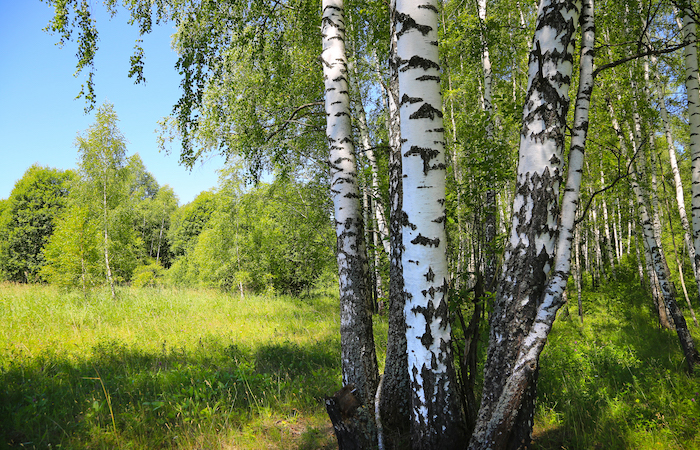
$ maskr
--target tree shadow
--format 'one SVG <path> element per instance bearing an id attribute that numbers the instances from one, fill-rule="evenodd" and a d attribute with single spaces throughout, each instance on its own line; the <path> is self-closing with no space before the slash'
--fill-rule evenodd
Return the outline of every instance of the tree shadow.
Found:
<path id="1" fill-rule="evenodd" d="M 205 440 L 245 426 L 263 416 L 273 414 L 292 419 L 304 411 L 323 411 L 319 399 L 338 389 L 340 382 L 339 348 L 337 339 L 329 339 L 303 348 L 295 343 L 267 344 L 251 350 L 216 338 L 200 340 L 195 349 L 169 348 L 149 352 L 115 342 L 103 343 L 91 349 L 90 355 L 82 357 L 55 351 L 46 351 L 34 357 L 19 355 L 0 371 L 0 447 L 17 448 L 176 448 L 186 441 L 195 442 L 203 435 Z"/>

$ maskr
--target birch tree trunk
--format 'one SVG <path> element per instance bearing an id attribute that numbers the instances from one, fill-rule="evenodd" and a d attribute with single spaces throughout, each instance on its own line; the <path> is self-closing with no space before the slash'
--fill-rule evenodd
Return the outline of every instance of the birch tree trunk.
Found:
<path id="1" fill-rule="evenodd" d="M 603 214 L 603 219 L 606 242 L 605 246 L 609 263 L 611 267 L 613 274 L 615 273 L 615 256 L 613 252 L 613 244 L 610 231 L 608 210 L 605 195 L 601 195 L 601 201 L 602 205 L 601 206 Z M 604 174 L 601 166 L 600 174 L 601 180 L 601 188 L 605 188 L 605 183 Z M 602 167 L 602 161 L 601 164 Z"/>
<path id="2" fill-rule="evenodd" d="M 457 393 L 451 346 L 451 328 L 448 315 L 448 268 L 446 254 L 445 176 L 446 172 L 438 55 L 438 9 L 436 0 L 420 2 L 398 0 L 396 10 L 397 55 L 400 62 L 399 73 L 402 165 L 403 169 L 403 240 L 404 250 L 402 259 L 406 302 L 405 307 L 408 366 L 412 395 L 412 417 L 411 432 L 413 449 L 458 449 L 464 446 L 464 433 L 460 402 Z"/>
<path id="3" fill-rule="evenodd" d="M 386 362 L 380 397 L 380 415 L 385 435 L 386 449 L 401 449 L 407 447 L 407 437 L 410 431 L 410 411 L 411 397 L 408 367 L 406 335 L 406 322 L 404 316 L 405 305 L 402 260 L 402 217 L 403 205 L 400 119 L 399 108 L 398 61 L 395 23 L 396 0 L 391 1 L 391 43 L 389 63 L 390 77 L 388 89 L 389 133 L 390 157 L 389 161 L 390 175 L 390 250 L 389 320 Z"/>
<path id="4" fill-rule="evenodd" d="M 663 256 L 659 251 L 654 234 L 653 224 L 648 212 L 647 203 L 643 188 L 638 182 L 636 174 L 633 172 L 631 178 L 632 185 L 638 204 L 643 230 L 644 239 L 650 249 L 652 257 L 652 264 L 662 292 L 665 305 L 674 323 L 678 337 L 690 371 L 692 374 L 695 364 L 700 361 L 700 356 L 697 351 L 683 315 L 678 306 L 673 295 L 669 281 L 665 276 L 663 264 Z"/>
<path id="5" fill-rule="evenodd" d="M 695 252 L 696 279 L 700 279 L 700 232 L 700 83 L 698 79 L 698 65 L 696 24 L 691 13 L 683 10 L 683 26 L 682 30 L 684 42 L 688 42 L 684 50 L 686 77 L 685 81 L 687 96 L 689 126 L 692 181 L 691 189 L 692 207 L 692 223 Z"/>
<path id="6" fill-rule="evenodd" d="M 517 448 L 529 444 L 533 421 L 535 393 L 539 357 L 557 310 L 561 305 L 561 293 L 568 277 L 573 224 L 579 193 L 584 141 L 572 140 L 570 169 L 565 194 L 560 245 L 557 249 L 556 264 L 551 292 L 546 285 L 554 256 L 559 214 L 558 202 L 566 116 L 569 104 L 568 91 L 572 73 L 573 41 L 581 7 L 579 2 L 541 0 L 538 11 L 536 29 L 529 61 L 528 88 L 523 116 L 511 234 L 507 245 L 503 271 L 490 321 L 491 328 L 489 346 L 484 375 L 485 380 L 478 420 L 469 449 L 496 449 Z M 591 61 L 590 73 L 582 76 L 574 128 L 585 139 L 588 105 L 592 88 L 592 46 L 587 43 L 582 46 L 582 54 Z M 587 38 L 593 39 L 592 9 L 586 9 L 584 30 Z"/>
<path id="7" fill-rule="evenodd" d="M 380 201 L 379 188 L 379 171 L 377 163 L 376 156 L 372 147 L 362 94 L 356 81 L 352 85 L 355 92 L 356 101 L 357 123 L 360 134 L 360 139 L 362 146 L 362 150 L 369 163 L 371 172 L 371 198 L 373 206 L 372 211 L 378 228 L 373 233 L 375 236 L 374 240 L 380 239 L 382 248 L 389 254 L 390 248 L 388 239 L 389 233 L 383 207 Z M 358 79 L 358 72 L 356 64 L 351 65 L 353 76 Z"/>
<path id="8" fill-rule="evenodd" d="M 325 104 L 327 119 L 326 132 L 330 150 L 331 185 L 337 240 L 337 258 L 339 274 L 342 375 L 344 386 L 353 386 L 355 397 L 367 407 L 374 404 L 374 397 L 378 383 L 378 371 L 368 299 L 369 291 L 367 272 L 367 258 L 363 235 L 363 225 L 357 176 L 357 169 L 352 136 L 345 39 L 343 0 L 322 0 L 322 60 L 326 93 Z M 357 431 L 359 439 L 368 445 L 375 442 L 376 436 L 372 436 L 372 431 L 361 424 Z"/>
<path id="9" fill-rule="evenodd" d="M 488 189 L 485 193 L 485 201 L 484 208 L 485 212 L 484 223 L 484 248 L 482 254 L 484 265 L 484 278 L 487 290 L 491 291 L 495 288 L 496 264 L 496 250 L 495 246 L 496 228 L 496 189 Z M 493 120 L 492 81 L 492 66 L 485 28 L 486 14 L 486 0 L 478 0 L 477 5 L 480 24 L 481 57 L 484 81 L 483 94 L 483 109 L 487 116 L 487 124 L 486 128 L 487 142 L 492 143 L 494 127 Z M 495 152 L 490 148 L 486 148 L 487 154 L 485 160 L 488 167 L 492 167 Z"/>
<path id="10" fill-rule="evenodd" d="M 695 247 L 692 240 L 690 230 L 690 225 L 685 206 L 685 198 L 679 169 L 677 161 L 675 146 L 667 111 L 665 104 L 665 96 L 663 88 L 658 82 L 658 96 L 660 108 L 660 112 L 665 131 L 669 155 L 669 160 L 674 180 L 675 194 L 677 206 L 684 233 L 684 241 L 686 249 L 690 258 L 691 265 L 698 288 L 698 292 L 700 292 L 700 272 L 698 272 L 695 256 Z"/>
<path id="11" fill-rule="evenodd" d="M 103 210 L 104 232 L 104 254 L 106 270 L 106 275 L 107 281 L 110 287 L 112 300 L 116 298 L 114 285 L 109 258 L 109 247 L 108 224 L 108 215 L 107 192 L 107 175 L 105 171 L 103 183 Z"/>

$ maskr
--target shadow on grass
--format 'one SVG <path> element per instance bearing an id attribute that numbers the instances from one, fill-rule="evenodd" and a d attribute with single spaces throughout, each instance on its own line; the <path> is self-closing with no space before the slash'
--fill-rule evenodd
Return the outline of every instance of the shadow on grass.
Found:
<path id="1" fill-rule="evenodd" d="M 538 423 L 535 428 L 533 447 L 541 449 L 585 449 L 696 448 L 700 445 L 698 425 L 700 421 L 697 393 L 700 389 L 699 378 L 689 376 L 675 332 L 660 329 L 650 307 L 651 301 L 646 293 L 637 288 L 637 283 L 610 283 L 603 293 L 593 293 L 587 298 L 589 311 L 582 327 L 575 317 L 567 321 L 557 322 L 541 360 Z"/>
<path id="2" fill-rule="evenodd" d="M 340 368 L 338 341 L 334 339 L 303 348 L 293 343 L 270 344 L 252 350 L 210 339 L 202 341 L 192 350 L 170 348 L 150 353 L 115 343 L 106 343 L 93 348 L 90 356 L 83 358 L 56 352 L 46 352 L 35 357 L 17 357 L 8 366 L 0 368 L 0 447 L 19 448 L 176 448 L 188 443 L 210 440 L 231 430 L 241 429 L 257 418 L 275 416 L 293 420 L 303 411 L 322 411 L 321 398 L 338 389 Z M 301 432 L 301 442 L 314 438 Z"/>

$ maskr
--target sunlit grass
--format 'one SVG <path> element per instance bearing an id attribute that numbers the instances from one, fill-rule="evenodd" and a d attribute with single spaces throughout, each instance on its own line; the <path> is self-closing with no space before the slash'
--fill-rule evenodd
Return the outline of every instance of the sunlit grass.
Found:
<path id="1" fill-rule="evenodd" d="M 675 331 L 660 329 L 651 307 L 650 296 L 639 287 L 639 282 L 624 277 L 619 281 L 609 281 L 597 292 L 584 291 L 584 324 L 580 323 L 573 303 L 568 319 L 557 321 L 542 356 L 535 433 L 536 448 L 551 449 L 700 449 L 700 376 L 689 376 Z M 688 321 L 696 343 L 700 344 L 700 330 Z"/>
<path id="2" fill-rule="evenodd" d="M 184 449 L 312 449 L 335 448 L 335 441 L 321 399 L 340 388 L 340 345 L 337 295 L 334 288 L 304 297 L 230 295 L 216 291 L 175 289 L 122 289 L 114 302 L 108 292 L 64 292 L 52 287 L 1 284 L 0 295 L 0 447 L 23 448 L 102 449 L 126 448 L 135 449 L 179 448 Z M 539 380 L 535 433 L 535 449 L 700 449 L 700 375 L 689 376 L 674 332 L 658 328 L 649 298 L 636 281 L 624 278 L 606 283 L 599 291 L 584 291 L 584 324 L 579 323 L 573 303 L 568 319 L 558 318 L 543 354 Z M 386 318 L 375 316 L 375 334 L 379 366 L 383 366 L 387 327 Z M 689 322 L 697 342 L 700 330 Z"/>
<path id="3" fill-rule="evenodd" d="M 282 296 L 239 296 L 210 291 L 166 289 L 122 289 L 115 303 L 107 293 L 95 292 L 85 297 L 79 292 L 66 293 L 47 286 L 4 285 L 0 287 L 0 406 L 1 445 L 28 448 L 322 448 L 335 444 L 321 399 L 340 388 L 338 298 L 321 291 L 301 299 Z"/>

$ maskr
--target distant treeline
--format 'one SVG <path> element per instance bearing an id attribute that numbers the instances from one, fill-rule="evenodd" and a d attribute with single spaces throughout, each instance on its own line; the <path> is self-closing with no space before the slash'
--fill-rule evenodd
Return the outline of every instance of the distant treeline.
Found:
<path id="1" fill-rule="evenodd" d="M 34 165 L 17 182 L 8 199 L 0 200 L 0 279 L 24 283 L 46 282 L 68 288 L 89 289 L 96 286 L 128 283 L 139 286 L 172 284 L 242 290 L 269 290 L 294 293 L 310 287 L 319 275 L 334 264 L 334 237 L 326 189 L 321 181 L 300 182 L 281 177 L 271 184 L 250 185 L 243 178 L 244 169 L 231 163 L 222 171 L 218 190 L 201 192 L 191 203 L 180 206 L 171 186 L 159 184 L 146 169 L 138 154 L 126 158 L 125 140 L 116 127 L 117 120 L 111 105 L 104 105 L 98 112 L 96 122 L 85 134 L 78 137 L 79 169 L 65 171 Z"/>

